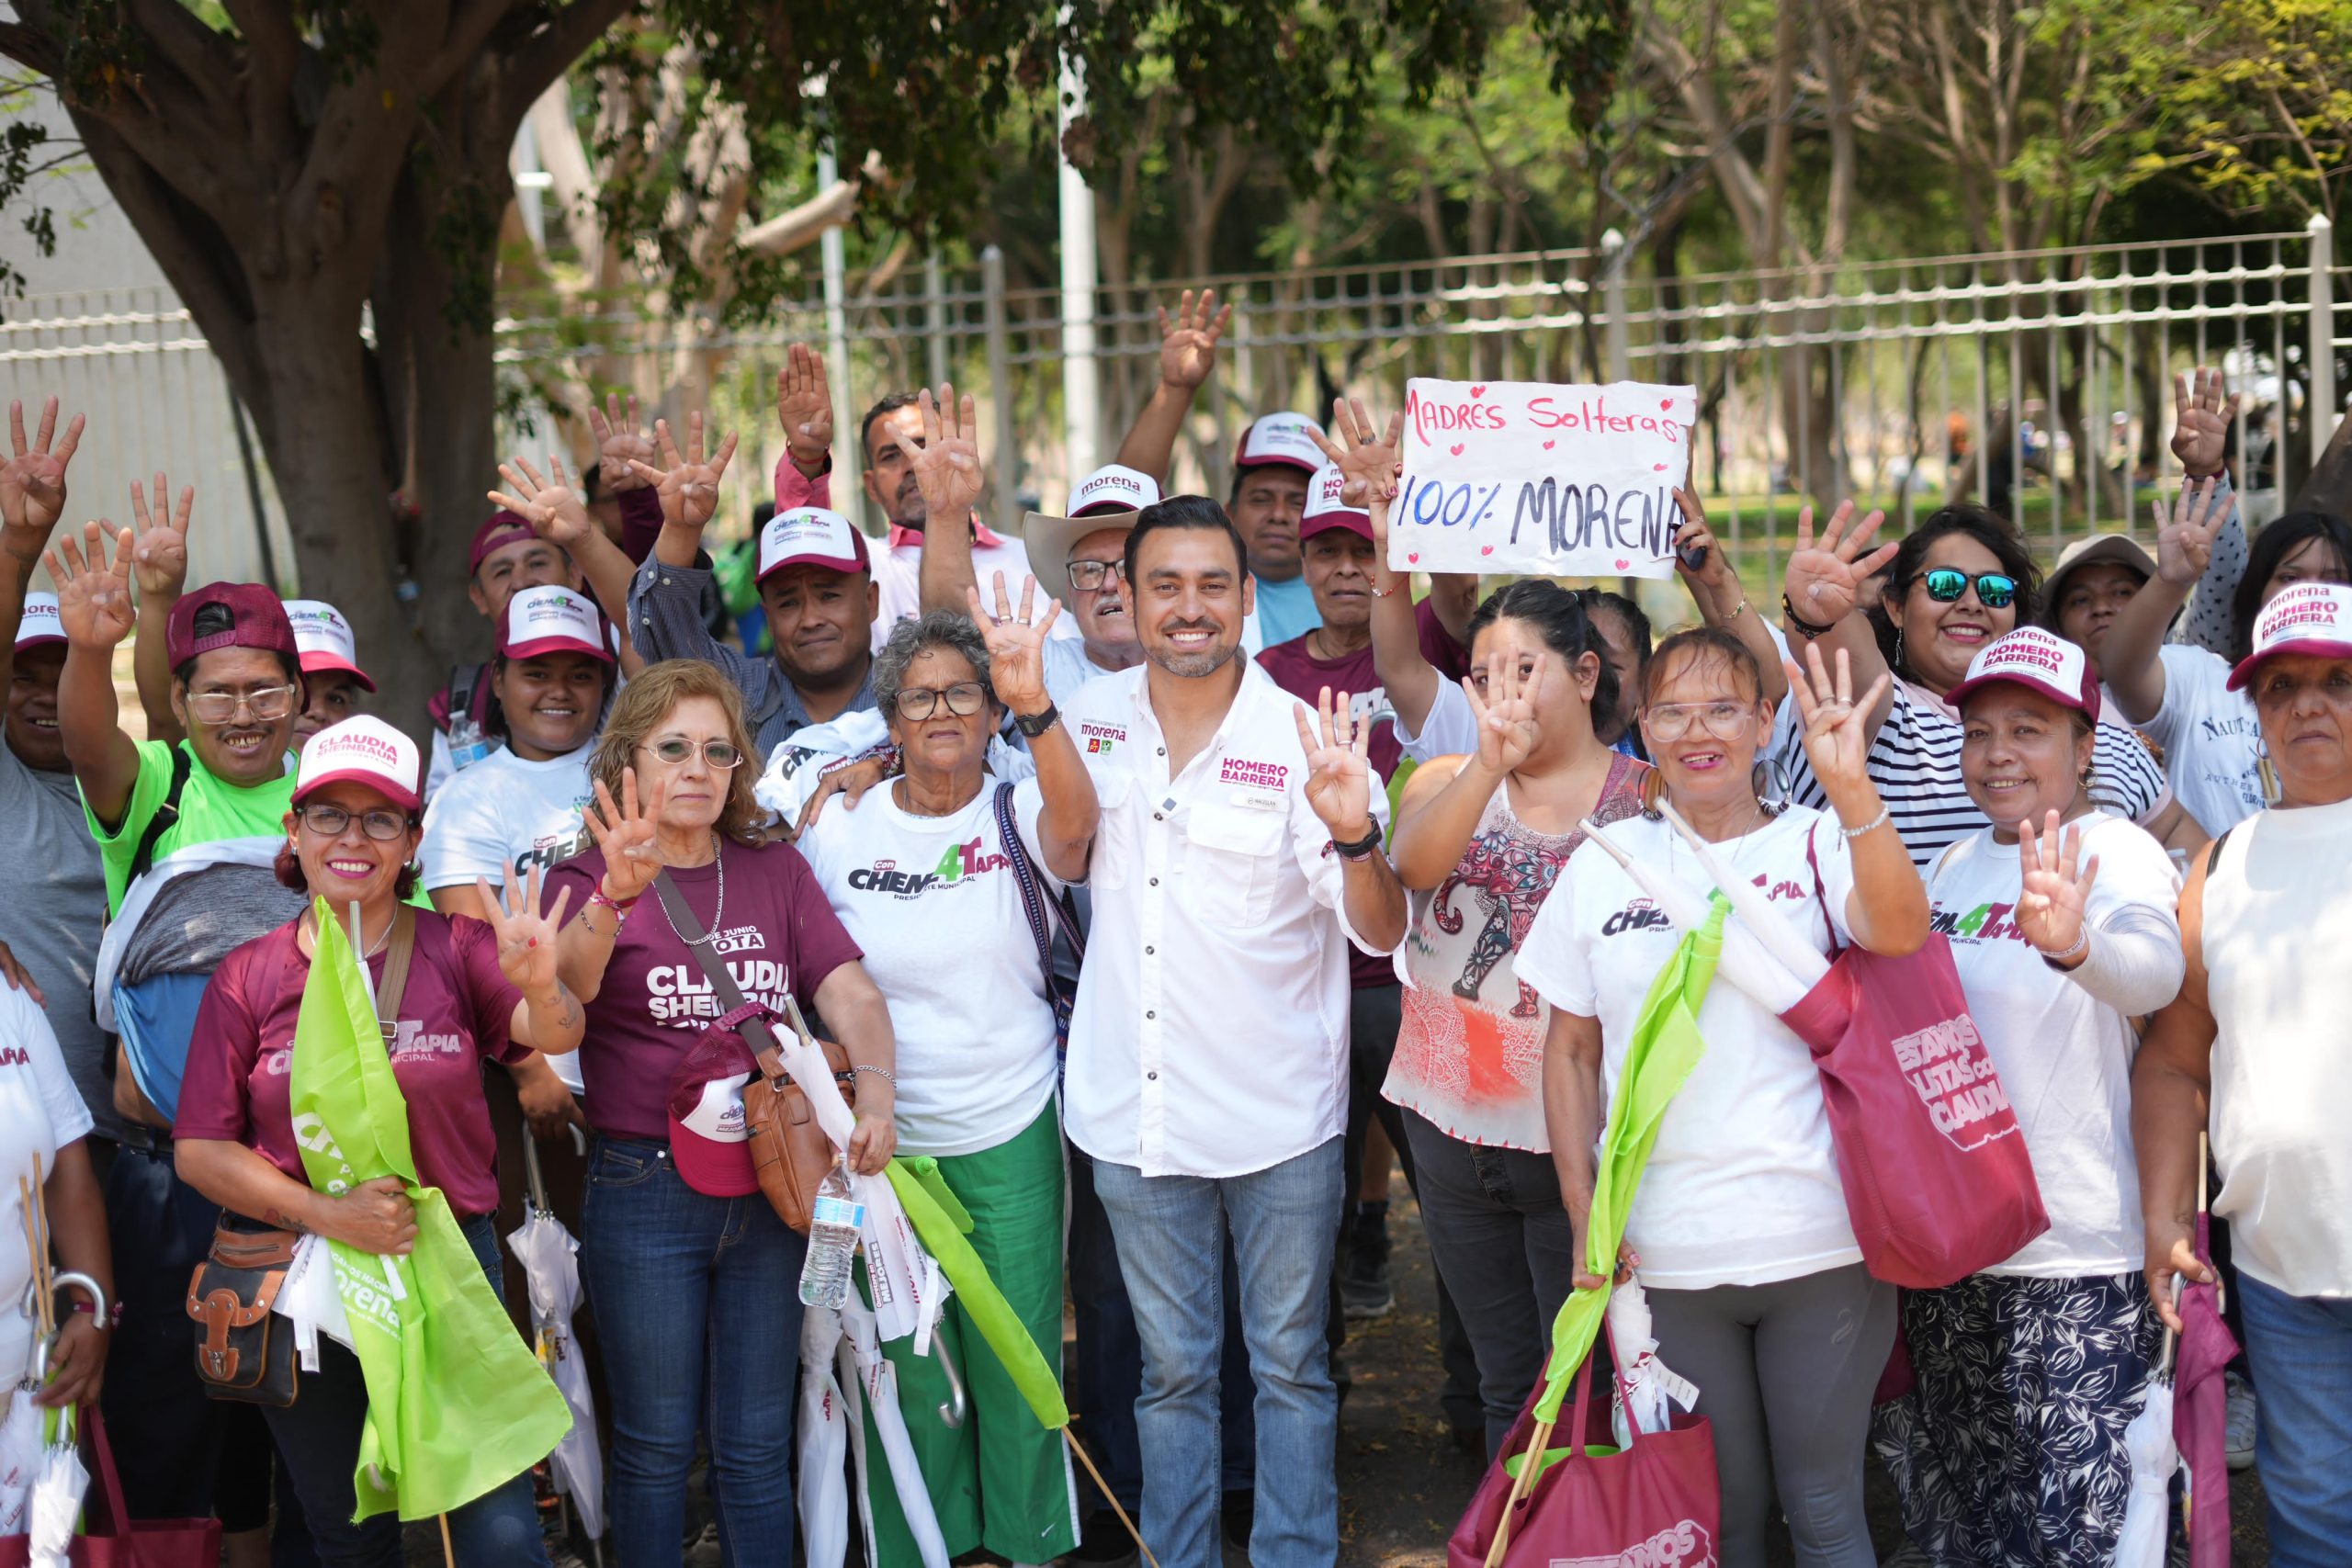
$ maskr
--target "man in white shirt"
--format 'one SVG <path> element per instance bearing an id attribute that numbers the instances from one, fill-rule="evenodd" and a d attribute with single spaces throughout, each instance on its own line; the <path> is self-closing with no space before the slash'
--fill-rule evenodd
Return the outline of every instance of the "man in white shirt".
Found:
<path id="1" fill-rule="evenodd" d="M 1168 1568 L 1212 1568 L 1217 1560 L 1219 1250 L 1230 1224 L 1256 1391 L 1258 1498 L 1249 1558 L 1262 1568 L 1332 1563 L 1337 1560 L 1336 1403 L 1325 1336 L 1347 1095 L 1349 941 L 1392 952 L 1405 932 L 1405 896 L 1380 848 L 1386 809 L 1345 711 L 1312 732 L 1304 708 L 1240 653 L 1240 626 L 1253 602 L 1241 539 L 1215 502 L 1187 495 L 1143 510 L 1128 536 L 1124 561 L 1144 664 L 1086 683 L 1063 716 L 1095 781 L 1103 816 L 1090 868 L 1094 922 L 1070 1031 L 1066 1089 L 1069 1135 L 1092 1157 L 1145 1348 L 1145 1392 L 1136 1409 L 1146 1477 L 1142 1527 Z"/>

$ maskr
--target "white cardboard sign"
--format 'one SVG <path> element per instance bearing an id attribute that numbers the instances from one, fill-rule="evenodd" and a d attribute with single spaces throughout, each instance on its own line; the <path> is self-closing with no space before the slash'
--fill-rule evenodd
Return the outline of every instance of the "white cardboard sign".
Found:
<path id="1" fill-rule="evenodd" d="M 1411 379 L 1408 386 L 1401 488 L 1389 517 L 1388 565 L 1395 570 L 1668 578 L 1673 571 L 1673 537 L 1682 520 L 1672 495 L 1690 471 L 1691 427 L 1697 419 L 1695 388 L 1628 382 L 1599 386 Z"/>

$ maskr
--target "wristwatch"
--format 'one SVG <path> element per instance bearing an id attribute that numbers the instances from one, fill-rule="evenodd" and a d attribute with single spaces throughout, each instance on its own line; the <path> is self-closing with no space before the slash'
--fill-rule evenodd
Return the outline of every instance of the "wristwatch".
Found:
<path id="1" fill-rule="evenodd" d="M 1015 725 L 1024 736 L 1034 739 L 1041 736 L 1059 720 L 1058 709 L 1049 702 L 1047 707 L 1035 716 L 1014 715 Z"/>
<path id="2" fill-rule="evenodd" d="M 1363 839 L 1351 842 L 1343 842 L 1334 838 L 1331 841 L 1332 851 L 1346 860 L 1360 861 L 1369 859 L 1382 848 L 1383 833 L 1376 820 L 1371 824 L 1370 831 Z"/>

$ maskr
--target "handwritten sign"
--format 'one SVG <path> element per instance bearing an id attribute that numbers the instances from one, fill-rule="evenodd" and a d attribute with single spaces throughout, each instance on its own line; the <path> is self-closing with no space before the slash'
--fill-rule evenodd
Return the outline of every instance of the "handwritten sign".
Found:
<path id="1" fill-rule="evenodd" d="M 1401 489 L 1389 517 L 1389 566 L 1396 570 L 1527 573 L 1577 577 L 1668 577 L 1673 570 L 1673 536 L 1682 522 L 1672 493 L 1689 473 L 1690 428 L 1696 418 L 1695 388 L 1626 382 L 1600 386 L 1411 379 L 1408 386 Z"/>

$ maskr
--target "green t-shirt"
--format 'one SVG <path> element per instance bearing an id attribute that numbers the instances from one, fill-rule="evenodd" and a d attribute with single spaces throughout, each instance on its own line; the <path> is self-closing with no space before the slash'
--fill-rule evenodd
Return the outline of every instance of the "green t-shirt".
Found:
<path id="1" fill-rule="evenodd" d="M 180 797 L 177 820 L 160 836 L 153 854 L 156 862 L 185 847 L 253 837 L 281 838 L 297 776 L 290 768 L 278 778 L 258 786 L 242 787 L 221 781 L 191 753 L 188 776 Z M 83 800 L 84 819 L 99 848 L 106 881 L 109 917 L 119 913 L 138 845 L 150 821 L 162 807 L 168 793 L 173 768 L 171 748 L 162 741 L 138 742 L 140 771 L 121 822 L 110 834 Z"/>

